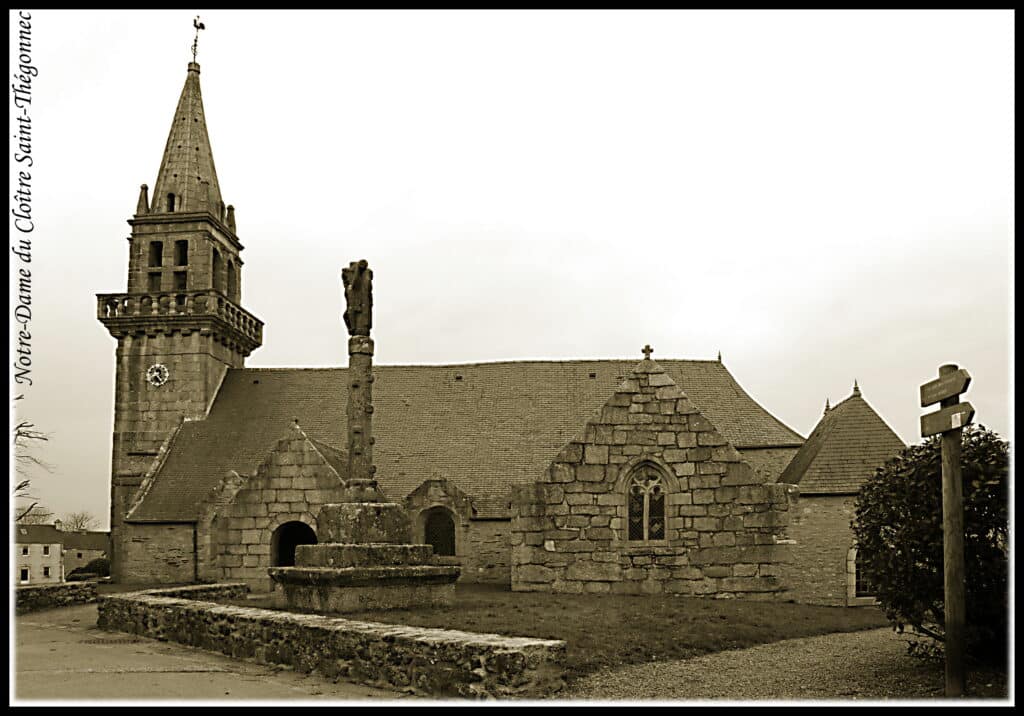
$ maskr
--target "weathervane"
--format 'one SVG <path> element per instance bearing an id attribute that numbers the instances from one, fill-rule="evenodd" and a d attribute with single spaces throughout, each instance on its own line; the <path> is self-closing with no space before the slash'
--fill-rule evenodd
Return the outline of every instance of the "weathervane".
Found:
<path id="1" fill-rule="evenodd" d="M 196 33 L 194 41 L 192 46 L 193 62 L 196 62 L 197 49 L 198 43 L 199 31 L 205 29 L 205 24 L 201 22 L 199 16 L 196 16 L 193 23 Z"/>

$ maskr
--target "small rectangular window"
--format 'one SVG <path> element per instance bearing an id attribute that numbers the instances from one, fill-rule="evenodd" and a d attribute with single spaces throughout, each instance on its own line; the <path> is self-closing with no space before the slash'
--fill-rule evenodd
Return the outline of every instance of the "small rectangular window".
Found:
<path id="1" fill-rule="evenodd" d="M 23 546 L 22 549 L 21 553 L 24 557 L 25 556 L 29 555 L 29 547 L 27 546 Z"/>
<path id="2" fill-rule="evenodd" d="M 175 266 L 183 266 L 188 264 L 188 240 L 177 240 L 175 243 Z"/>
<path id="3" fill-rule="evenodd" d="M 20 583 L 27 583 L 29 580 L 30 573 L 28 568 L 20 568 Z"/>
<path id="4" fill-rule="evenodd" d="M 48 545 L 43 545 L 42 554 L 47 557 L 50 553 L 50 546 Z"/>
<path id="5" fill-rule="evenodd" d="M 161 267 L 162 263 L 163 241 L 151 241 L 149 245 L 149 261 L 148 265 L 151 267 Z"/>
<path id="6" fill-rule="evenodd" d="M 77 559 L 81 559 L 83 558 L 83 554 L 82 552 L 78 552 L 77 555 Z"/>
<path id="7" fill-rule="evenodd" d="M 43 576 L 45 577 L 49 577 L 50 575 L 50 568 L 48 567 L 44 567 L 43 570 Z"/>
<path id="8" fill-rule="evenodd" d="M 174 272 L 174 290 L 179 291 L 185 291 L 187 287 L 187 272 L 182 271 L 180 272 Z"/>
<path id="9" fill-rule="evenodd" d="M 159 292 L 161 289 L 161 280 L 162 274 L 159 272 L 152 272 L 148 274 L 148 279 L 147 290 L 151 293 Z"/>

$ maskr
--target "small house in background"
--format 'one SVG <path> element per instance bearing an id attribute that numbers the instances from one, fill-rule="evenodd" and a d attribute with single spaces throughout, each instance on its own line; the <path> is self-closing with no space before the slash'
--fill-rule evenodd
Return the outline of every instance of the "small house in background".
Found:
<path id="1" fill-rule="evenodd" d="M 52 525 L 28 525 L 17 524 L 14 526 L 15 536 L 14 547 L 15 585 L 30 585 L 63 582 L 64 571 L 62 533 Z"/>
<path id="2" fill-rule="evenodd" d="M 855 515 L 855 500 L 861 486 L 875 471 L 905 448 L 904 443 L 865 400 L 855 381 L 852 396 L 831 408 L 827 407 L 818 424 L 780 476 L 779 482 L 798 485 L 800 494 L 799 502 L 791 516 L 789 535 L 796 543 L 792 551 L 793 561 L 784 568 L 794 599 L 799 602 L 841 606 L 855 606 L 875 604 L 870 581 L 861 569 L 850 523 Z"/>
<path id="3" fill-rule="evenodd" d="M 60 531 L 64 550 L 64 562 L 65 574 L 69 574 L 76 569 L 85 566 L 95 559 L 108 557 L 109 547 L 109 532 L 95 531 Z"/>

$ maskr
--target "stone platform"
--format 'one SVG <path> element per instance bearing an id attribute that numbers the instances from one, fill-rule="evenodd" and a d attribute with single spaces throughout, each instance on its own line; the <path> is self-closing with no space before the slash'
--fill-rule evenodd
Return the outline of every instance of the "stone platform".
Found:
<path id="1" fill-rule="evenodd" d="M 325 613 L 338 613 L 367 610 L 406 608 L 413 606 L 434 607 L 453 606 L 455 597 L 455 583 L 459 575 L 459 567 L 426 565 L 333 568 L 321 567 L 271 568 L 270 575 L 282 587 L 285 601 L 289 607 Z"/>
<path id="2" fill-rule="evenodd" d="M 324 506 L 318 518 L 318 532 L 327 542 L 319 544 L 297 546 L 295 567 L 273 567 L 267 572 L 283 593 L 283 606 L 329 614 L 365 610 L 453 606 L 455 599 L 455 583 L 460 573 L 460 567 L 435 563 L 431 545 L 411 544 L 411 523 L 405 510 L 397 503 L 375 502 L 351 502 Z"/>

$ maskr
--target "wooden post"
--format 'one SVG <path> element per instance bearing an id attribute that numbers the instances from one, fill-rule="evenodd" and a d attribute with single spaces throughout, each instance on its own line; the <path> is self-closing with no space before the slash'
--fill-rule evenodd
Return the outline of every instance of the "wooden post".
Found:
<path id="1" fill-rule="evenodd" d="M 945 680 L 947 697 L 959 697 L 965 695 L 966 685 L 964 653 L 966 610 L 963 506 L 962 500 L 961 451 L 962 428 L 957 428 L 942 433 L 941 446 L 943 518 L 944 598 L 945 622 Z M 941 400 L 941 407 L 946 408 L 959 403 L 959 394 Z M 957 372 L 957 365 L 944 365 L 939 370 L 941 377 Z"/>

